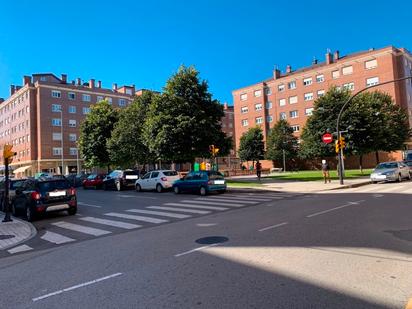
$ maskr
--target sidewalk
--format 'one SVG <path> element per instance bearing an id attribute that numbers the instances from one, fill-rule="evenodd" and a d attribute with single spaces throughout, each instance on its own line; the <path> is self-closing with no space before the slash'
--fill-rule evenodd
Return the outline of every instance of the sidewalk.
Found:
<path id="1" fill-rule="evenodd" d="M 5 250 L 9 248 L 17 245 L 28 240 L 36 235 L 37 231 L 31 223 L 13 217 L 13 222 L 1 222 L 4 217 L 4 213 L 0 211 L 0 250 Z"/>

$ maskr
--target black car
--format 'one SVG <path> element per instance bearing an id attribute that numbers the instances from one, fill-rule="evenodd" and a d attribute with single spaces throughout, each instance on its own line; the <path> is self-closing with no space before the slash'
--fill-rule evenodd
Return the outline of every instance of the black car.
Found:
<path id="1" fill-rule="evenodd" d="M 56 211 L 67 210 L 69 215 L 74 215 L 77 211 L 77 204 L 76 189 L 64 178 L 47 178 L 43 179 L 27 179 L 22 186 L 16 189 L 15 195 L 11 203 L 13 215 L 24 214 L 28 221 L 33 221 L 42 214 Z"/>
<path id="2" fill-rule="evenodd" d="M 88 176 L 87 174 L 80 174 L 78 175 L 74 174 L 70 174 L 65 176 L 68 181 L 69 181 L 71 185 L 75 187 L 79 187 L 82 186 L 83 182 Z"/>
<path id="3" fill-rule="evenodd" d="M 27 179 L 25 178 L 21 178 L 23 179 L 10 179 L 9 182 L 9 201 L 11 202 L 15 195 L 16 188 L 18 188 L 22 186 L 25 182 Z M 5 182 L 4 178 L 1 182 L 0 180 L 0 210 L 5 211 L 4 206 L 5 183 Z"/>
<path id="4" fill-rule="evenodd" d="M 133 170 L 114 170 L 104 178 L 103 182 L 102 187 L 104 190 L 115 189 L 119 191 L 120 191 L 126 188 L 134 188 L 135 182 L 139 177 L 139 171 Z"/>

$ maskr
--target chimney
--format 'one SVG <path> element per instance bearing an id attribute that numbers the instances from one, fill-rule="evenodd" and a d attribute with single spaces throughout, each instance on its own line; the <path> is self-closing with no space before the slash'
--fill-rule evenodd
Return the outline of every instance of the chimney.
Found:
<path id="1" fill-rule="evenodd" d="M 223 107 L 224 110 L 227 110 L 228 108 L 228 103 L 226 102 L 224 102 Z"/>
<path id="2" fill-rule="evenodd" d="M 316 65 L 318 62 L 318 61 L 315 56 L 312 61 L 312 65 Z"/>
<path id="3" fill-rule="evenodd" d="M 95 80 L 94 79 L 90 79 L 89 82 L 89 86 L 91 89 L 95 88 Z"/>
<path id="4" fill-rule="evenodd" d="M 66 84 L 67 82 L 67 74 L 61 74 L 61 79 L 62 83 Z"/>
<path id="5" fill-rule="evenodd" d="M 76 81 L 76 83 L 79 87 L 81 84 L 81 78 L 77 78 Z"/>
<path id="6" fill-rule="evenodd" d="M 287 65 L 286 69 L 286 73 L 291 73 L 292 71 L 291 65 Z"/>
<path id="7" fill-rule="evenodd" d="M 339 58 L 339 52 L 337 49 L 334 53 L 334 61 L 336 62 Z"/>
<path id="8" fill-rule="evenodd" d="M 97 84 L 97 88 L 101 88 L 102 85 L 100 80 L 99 82 L 98 80 Z"/>
<path id="9" fill-rule="evenodd" d="M 328 51 L 326 54 L 326 64 L 328 65 L 332 63 L 333 63 L 332 54 Z"/>
<path id="10" fill-rule="evenodd" d="M 0 98 L 0 104 L 4 102 L 6 100 L 4 98 Z"/>
<path id="11" fill-rule="evenodd" d="M 279 78 L 280 78 L 281 74 L 280 70 L 276 68 L 275 68 L 273 72 L 273 75 L 275 76 L 273 76 L 275 80 Z"/>
<path id="12" fill-rule="evenodd" d="M 26 85 L 31 83 L 31 76 L 23 76 L 23 85 Z"/>
<path id="13" fill-rule="evenodd" d="M 113 83 L 112 88 L 113 91 L 116 92 L 117 92 L 117 83 Z"/>
<path id="14" fill-rule="evenodd" d="M 10 85 L 10 96 L 11 96 L 15 93 L 16 89 L 15 85 Z"/>

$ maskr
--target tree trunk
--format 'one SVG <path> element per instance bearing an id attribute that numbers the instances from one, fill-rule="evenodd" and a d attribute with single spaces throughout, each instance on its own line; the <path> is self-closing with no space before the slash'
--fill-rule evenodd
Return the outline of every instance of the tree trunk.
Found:
<path id="1" fill-rule="evenodd" d="M 359 167 L 362 175 L 363 173 L 363 156 L 362 153 L 359 157 Z"/>
<path id="2" fill-rule="evenodd" d="M 375 152 L 376 160 L 376 164 L 377 164 L 381 163 L 379 161 L 379 152 L 377 151 Z"/>

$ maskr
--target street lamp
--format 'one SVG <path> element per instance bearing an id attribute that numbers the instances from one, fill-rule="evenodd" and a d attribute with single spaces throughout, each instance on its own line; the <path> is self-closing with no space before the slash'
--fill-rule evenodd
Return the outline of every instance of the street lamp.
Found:
<path id="1" fill-rule="evenodd" d="M 80 171 L 79 156 L 79 145 L 77 140 L 76 143 L 76 156 L 77 170 L 77 174 L 80 175 Z"/>
<path id="2" fill-rule="evenodd" d="M 400 82 L 398 81 L 403 81 L 408 79 L 412 79 L 412 76 L 409 76 L 405 77 L 372 85 L 359 91 L 354 94 L 345 102 L 340 111 L 338 115 L 336 126 L 336 130 L 338 138 L 338 142 L 340 140 L 341 136 L 340 126 L 340 122 L 343 112 L 347 105 L 349 105 L 352 100 L 361 93 L 372 88 L 378 87 L 386 84 Z M 341 150 L 338 154 L 338 161 L 339 173 L 340 185 L 344 185 L 343 172 L 343 157 L 342 152 Z"/>
<path id="3" fill-rule="evenodd" d="M 62 166 L 61 171 L 61 175 L 64 175 L 64 153 L 63 130 L 63 112 L 61 107 L 59 110 L 61 116 L 60 121 L 61 119 L 61 160 Z"/>

